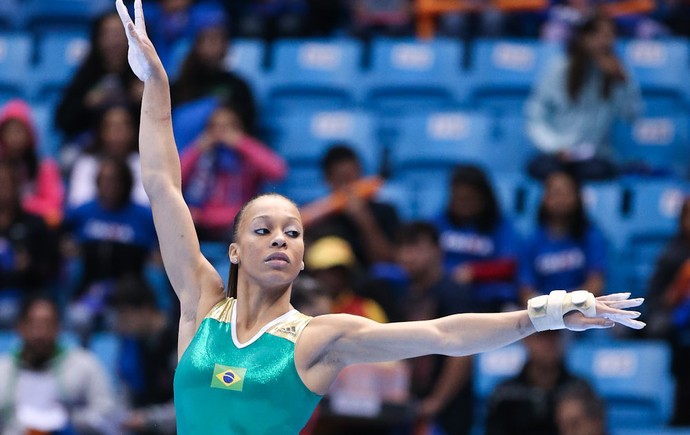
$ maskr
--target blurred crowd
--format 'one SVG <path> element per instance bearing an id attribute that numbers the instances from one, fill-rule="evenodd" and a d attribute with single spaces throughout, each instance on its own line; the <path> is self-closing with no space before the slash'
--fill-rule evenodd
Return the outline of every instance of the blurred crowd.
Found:
<path id="1" fill-rule="evenodd" d="M 148 200 L 141 184 L 138 133 L 139 105 L 143 87 L 127 66 L 127 41 L 118 17 L 113 11 L 94 21 L 90 49 L 58 102 L 54 121 L 65 137 L 57 161 L 42 155 L 31 105 L 16 99 L 0 108 L 0 325 L 7 330 L 15 328 L 21 340 L 14 353 L 0 358 L 0 401 L 2 433 L 23 433 L 21 428 L 32 427 L 36 433 L 174 433 L 172 379 L 176 362 L 177 303 L 165 277 Z M 660 1 L 655 12 L 613 21 L 593 11 L 595 1 L 562 1 L 543 11 L 509 15 L 491 7 L 439 17 L 438 34 L 457 37 L 524 36 L 568 40 L 567 56 L 551 65 L 526 104 L 527 132 L 538 152 L 525 171 L 544 185 L 538 213 L 527 231 L 519 231 L 503 211 L 487 169 L 470 164 L 457 166 L 448 182 L 449 198 L 433 220 L 405 222 L 393 205 L 376 199 L 376 185 L 367 190 L 361 161 L 352 144 L 334 143 L 322 157 L 321 170 L 330 190 L 305 225 L 306 270 L 293 289 L 293 304 L 306 314 L 345 313 L 365 316 L 380 322 L 429 319 L 454 313 L 506 311 L 524 307 L 528 298 L 557 289 L 587 289 L 597 295 L 618 289 L 606 289 L 607 240 L 584 208 L 582 182 L 615 178 L 620 168 L 605 146 L 612 121 L 635 117 L 640 107 L 640 93 L 612 49 L 616 30 L 631 37 L 690 33 L 690 4 L 679 0 Z M 277 0 L 194 3 L 190 0 L 147 2 L 148 33 L 165 62 L 176 63 L 175 42 L 185 37 L 192 44 L 171 82 L 174 107 L 211 96 L 217 98 L 200 134 L 188 143 L 179 143 L 183 190 L 202 243 L 228 246 L 237 209 L 267 185 L 289 177 L 290 167 L 259 134 L 262 123 L 251 85 L 241 76 L 224 68 L 231 37 L 279 38 L 309 36 L 409 36 L 415 34 L 413 3 L 404 0 L 374 1 Z M 529 357 L 519 376 L 500 385 L 488 402 L 485 426 L 488 434 L 606 434 L 605 410 L 588 382 L 568 372 L 562 361 L 563 334 L 548 331 L 525 340 Z M 394 366 L 374 366 L 343 376 L 336 389 L 348 393 L 353 378 L 383 373 L 398 381 L 390 390 L 391 401 L 410 405 L 405 422 L 366 424 L 340 421 L 322 406 L 306 430 L 315 433 L 467 434 L 476 422 L 472 382 L 472 359 L 429 356 Z M 674 424 L 690 425 L 690 200 L 684 201 L 676 234 L 659 259 L 647 292 L 648 337 L 665 339 L 671 344 L 677 388 Z M 69 339 L 90 349 L 104 331 L 116 337 L 111 370 Z M 592 426 L 573 432 L 585 420 Z"/>

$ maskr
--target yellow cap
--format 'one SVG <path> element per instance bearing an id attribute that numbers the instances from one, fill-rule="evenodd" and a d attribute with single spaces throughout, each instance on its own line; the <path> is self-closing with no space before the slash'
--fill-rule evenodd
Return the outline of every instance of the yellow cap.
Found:
<path id="1" fill-rule="evenodd" d="M 349 243 L 340 237 L 332 236 L 328 236 L 319 239 L 312 244 L 305 254 L 305 263 L 306 267 L 312 270 L 319 270 L 326 269 L 337 266 L 343 266 L 350 267 L 354 266 L 356 262 L 354 254 Z"/>

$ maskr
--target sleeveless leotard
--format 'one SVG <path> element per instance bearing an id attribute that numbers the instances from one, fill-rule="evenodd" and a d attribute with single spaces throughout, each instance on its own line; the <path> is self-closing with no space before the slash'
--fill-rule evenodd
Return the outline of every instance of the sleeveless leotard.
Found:
<path id="1" fill-rule="evenodd" d="M 203 320 L 192 341 L 180 360 L 175 374 L 174 391 L 178 433 L 182 435 L 287 434 L 297 434 L 307 422 L 321 397 L 308 389 L 303 383 L 297 372 L 294 360 L 295 343 L 311 318 L 293 310 L 281 316 L 263 327 L 252 339 L 242 344 L 237 340 L 235 328 L 236 316 L 234 298 L 226 298 L 215 306 Z"/>

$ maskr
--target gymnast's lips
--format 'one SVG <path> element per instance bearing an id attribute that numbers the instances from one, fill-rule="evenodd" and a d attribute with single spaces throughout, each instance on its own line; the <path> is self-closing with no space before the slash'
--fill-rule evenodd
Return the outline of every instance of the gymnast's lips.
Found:
<path id="1" fill-rule="evenodd" d="M 266 262 L 277 261 L 281 261 L 286 263 L 290 263 L 290 261 L 287 255 L 281 252 L 277 252 L 270 255 L 263 260 Z"/>

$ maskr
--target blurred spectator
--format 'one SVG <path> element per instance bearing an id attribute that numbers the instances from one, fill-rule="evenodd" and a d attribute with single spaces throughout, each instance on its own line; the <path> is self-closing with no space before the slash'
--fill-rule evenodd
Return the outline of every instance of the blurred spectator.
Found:
<path id="1" fill-rule="evenodd" d="M 95 199 L 97 195 L 97 175 L 102 159 L 107 158 L 112 158 L 126 161 L 133 176 L 132 199 L 137 204 L 148 206 L 149 202 L 141 181 L 141 172 L 139 156 L 136 119 L 127 106 L 119 105 L 114 105 L 103 111 L 95 130 L 95 134 L 90 145 L 81 152 L 75 161 L 70 175 L 68 197 L 68 205 L 73 208 Z"/>
<path id="2" fill-rule="evenodd" d="M 95 21 L 92 28 L 90 51 L 68 85 L 56 111 L 56 124 L 66 136 L 69 141 L 95 127 L 96 117 L 102 109 L 114 104 L 124 104 L 138 109 L 143 91 L 143 83 L 137 79 L 129 67 L 127 60 L 127 52 L 128 48 L 126 36 L 118 15 L 114 12 L 109 12 Z"/>
<path id="3" fill-rule="evenodd" d="M 518 300 L 518 291 L 516 283 L 517 259 L 520 249 L 520 240 L 508 219 L 502 216 L 499 204 L 487 176 L 483 170 L 473 165 L 458 165 L 452 176 L 449 201 L 443 213 L 436 219 L 435 224 L 440 233 L 440 241 L 445 257 L 445 268 L 457 283 L 472 286 L 472 297 L 475 310 L 482 312 L 493 312 L 512 308 Z"/>
<path id="4" fill-rule="evenodd" d="M 409 278 L 409 288 L 401 303 L 405 321 L 427 320 L 454 314 L 473 311 L 470 298 L 470 289 L 454 282 L 444 269 L 438 231 L 431 223 L 419 222 L 412 222 L 401 227 L 397 252 L 398 261 Z M 411 370 L 410 385 L 412 396 L 419 400 L 418 417 L 416 423 L 418 432 L 421 427 L 438 426 L 446 434 L 470 434 L 474 407 L 471 382 L 472 368 L 470 356 L 457 358 L 438 355 L 429 355 L 408 360 Z"/>
<path id="5" fill-rule="evenodd" d="M 524 253 L 521 257 L 520 272 L 521 298 L 523 307 L 529 298 L 542 294 L 547 294 L 554 289 L 563 289 L 569 291 L 585 288 L 596 295 L 602 295 L 606 265 L 606 242 L 600 231 L 588 218 L 584 208 L 580 185 L 574 176 L 566 172 L 554 172 L 548 176 L 544 182 L 544 192 L 538 214 L 538 223 L 533 234 L 527 241 Z"/>
<path id="6" fill-rule="evenodd" d="M 147 32 L 161 59 L 165 68 L 170 72 L 175 51 L 179 44 L 185 44 L 191 42 L 199 30 L 211 24 L 224 28 L 227 24 L 227 18 L 222 7 L 213 1 L 195 2 L 195 0 L 159 0 L 146 6 L 146 18 Z"/>
<path id="7" fill-rule="evenodd" d="M 110 303 L 116 314 L 115 329 L 121 343 L 117 363 L 119 379 L 127 409 L 122 428 L 130 433 L 142 435 L 175 434 L 176 421 L 173 400 L 173 383 L 174 371 L 177 364 L 177 334 L 175 322 L 171 322 L 167 315 L 158 308 L 154 294 L 145 281 L 135 276 L 128 276 L 119 280 L 116 284 Z"/>
<path id="8" fill-rule="evenodd" d="M 258 140 L 248 135 L 238 110 L 231 106 L 225 105 L 217 108 L 211 116 L 205 129 L 194 143 L 183 151 L 181 158 L 182 188 L 194 220 L 199 238 L 203 240 L 231 240 L 234 217 L 245 202 L 258 194 L 263 183 L 267 181 L 277 181 L 285 176 L 287 168 L 283 159 Z"/>
<path id="9" fill-rule="evenodd" d="M 606 406 L 603 400 L 596 395 L 596 393 L 589 388 L 578 385 L 574 385 L 563 389 L 556 399 L 556 406 L 555 413 L 558 430 L 558 435 L 606 435 L 608 432 L 606 428 Z"/>
<path id="10" fill-rule="evenodd" d="M 251 134 L 255 133 L 256 123 L 256 105 L 252 91 L 246 81 L 235 73 L 226 70 L 224 60 L 227 54 L 229 45 L 228 34 L 224 27 L 215 23 L 211 23 L 197 31 L 192 47 L 181 66 L 179 74 L 171 88 L 172 103 L 174 107 L 205 97 L 215 97 L 233 106 L 237 112 L 246 131 Z"/>
<path id="11" fill-rule="evenodd" d="M 65 221 L 65 229 L 70 232 L 75 242 L 83 271 L 78 283 L 76 293 L 72 299 L 77 300 L 70 313 L 70 321 L 75 322 L 75 327 L 92 328 L 94 318 L 104 313 L 104 309 L 114 281 L 123 276 L 131 275 L 142 276 L 145 265 L 155 251 L 156 236 L 150 209 L 133 203 L 130 199 L 132 176 L 127 164 L 119 160 L 107 158 L 101 162 L 98 172 L 97 181 L 98 192 L 96 199 L 68 211 Z"/>
<path id="12" fill-rule="evenodd" d="M 528 358 L 519 375 L 500 384 L 489 398 L 486 435 L 507 435 L 511 434 L 550 435 L 558 433 L 555 410 L 556 398 L 567 388 L 577 385 L 583 388 L 591 389 L 586 381 L 570 374 L 565 366 L 562 331 L 552 330 L 537 333 L 527 337 L 523 340 L 528 352 Z"/>
<path id="13" fill-rule="evenodd" d="M 332 300 L 329 293 L 322 287 L 317 280 L 305 274 L 302 274 L 294 281 L 291 294 L 291 303 L 295 308 L 302 313 L 311 316 L 316 316 L 331 313 Z"/>
<path id="14" fill-rule="evenodd" d="M 0 109 L 0 158 L 6 159 L 14 165 L 20 176 L 22 205 L 25 211 L 42 216 L 49 226 L 57 226 L 62 218 L 62 206 L 64 198 L 64 187 L 58 165 L 55 161 L 40 156 L 40 146 L 32 118 L 31 109 L 23 100 L 11 100 Z"/>
<path id="15" fill-rule="evenodd" d="M 27 212 L 22 209 L 20 201 L 20 187 L 19 176 L 13 164 L 5 160 L 0 160 L 0 322 L 6 323 L 12 321 L 18 307 L 18 302 L 22 294 L 44 287 L 52 283 L 59 267 L 59 258 L 56 238 L 39 216 Z"/>
<path id="16" fill-rule="evenodd" d="M 376 263 L 389 262 L 394 261 L 394 241 L 399 223 L 399 218 L 395 209 L 392 205 L 374 200 L 367 200 L 359 197 L 352 192 L 352 185 L 363 177 L 362 168 L 359 158 L 350 146 L 339 144 L 331 147 L 326 153 L 322 161 L 322 170 L 325 178 L 332 192 L 344 192 L 348 194 L 348 202 L 343 211 L 330 214 L 307 228 L 306 232 L 309 240 L 314 240 L 323 236 L 332 235 L 342 238 L 351 246 L 360 265 L 367 267 Z"/>
<path id="17" fill-rule="evenodd" d="M 66 347 L 59 344 L 60 324 L 57 305 L 50 298 L 36 297 L 27 301 L 21 309 L 17 329 L 22 341 L 17 352 L 0 357 L 0 406 L 2 416 L 0 426 L 3 434 L 70 434 L 74 433 L 91 434 L 114 434 L 113 422 L 116 405 L 116 400 L 108 374 L 93 354 L 78 347 Z"/>
<path id="18" fill-rule="evenodd" d="M 332 236 L 328 236 L 319 239 L 309 246 L 305 253 L 304 261 L 308 272 L 310 272 L 323 288 L 330 292 L 333 302 L 330 308 L 330 313 L 344 313 L 362 316 L 380 322 L 388 322 L 387 316 L 379 304 L 373 300 L 360 296 L 355 289 L 356 277 L 358 273 L 356 259 L 350 245 L 343 239 Z"/>
<path id="19" fill-rule="evenodd" d="M 355 35 L 364 36 L 380 35 L 397 36 L 408 35 L 412 34 L 412 10 L 413 6 L 411 0 L 356 0 L 349 2 L 352 31 Z"/>
<path id="20" fill-rule="evenodd" d="M 668 244 L 657 261 L 655 269 L 648 287 L 647 302 L 648 308 L 648 326 L 646 334 L 654 338 L 664 338 L 670 341 L 672 351 L 672 371 L 676 379 L 675 394 L 675 404 L 672 425 L 690 426 L 690 415 L 687 411 L 690 407 L 690 199 L 686 197 L 681 210 L 677 234 Z"/>
<path id="21" fill-rule="evenodd" d="M 528 170 L 531 176 L 542 179 L 549 173 L 557 169 L 570 168 L 582 179 L 605 179 L 614 177 L 618 171 L 608 146 L 609 137 L 612 124 L 617 117 L 632 119 L 640 110 L 640 97 L 638 88 L 614 52 L 615 29 L 612 21 L 598 14 L 588 19 L 576 28 L 568 46 L 566 57 L 557 59 L 550 64 L 545 74 L 536 85 L 526 105 L 527 132 L 540 154 L 529 163 Z"/>
<path id="22" fill-rule="evenodd" d="M 242 8 L 243 10 L 237 24 L 239 33 L 244 37 L 265 39 L 270 41 L 275 39 L 305 36 L 308 28 L 310 6 L 308 0 L 245 0 Z"/>

